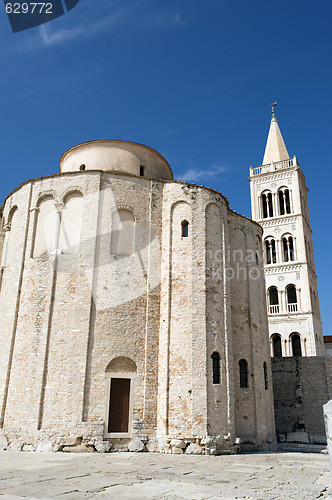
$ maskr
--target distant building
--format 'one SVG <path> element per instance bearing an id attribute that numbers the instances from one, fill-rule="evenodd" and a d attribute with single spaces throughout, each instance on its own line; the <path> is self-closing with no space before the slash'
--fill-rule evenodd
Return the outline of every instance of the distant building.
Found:
<path id="1" fill-rule="evenodd" d="M 324 345 L 326 353 L 327 356 L 332 357 L 332 335 L 325 335 L 324 338 Z"/>

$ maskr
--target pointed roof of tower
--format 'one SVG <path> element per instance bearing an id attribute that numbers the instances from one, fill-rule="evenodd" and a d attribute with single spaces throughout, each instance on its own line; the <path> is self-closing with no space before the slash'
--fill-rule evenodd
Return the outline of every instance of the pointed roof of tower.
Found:
<path id="1" fill-rule="evenodd" d="M 277 162 L 288 159 L 289 155 L 286 147 L 281 133 L 279 127 L 274 111 L 275 106 L 277 103 L 272 104 L 272 115 L 270 127 L 267 141 L 263 161 L 263 165 L 269 164 L 273 162 Z"/>

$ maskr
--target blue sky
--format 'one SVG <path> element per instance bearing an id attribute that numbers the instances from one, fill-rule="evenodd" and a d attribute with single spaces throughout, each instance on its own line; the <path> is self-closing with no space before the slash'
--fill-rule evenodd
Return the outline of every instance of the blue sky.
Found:
<path id="1" fill-rule="evenodd" d="M 80 0 L 79 5 L 66 15 L 40 27 L 12 35 L 2 1 L 0 5 L 0 35 L 1 93 L 0 102 L 2 179 L 0 186 L 0 201 L 20 183 L 28 179 L 58 172 L 58 159 L 66 149 L 85 140 L 108 138 L 129 140 L 149 145 L 166 157 L 176 177 L 215 188 L 228 196 L 231 208 L 250 217 L 250 204 L 248 176 L 249 166 L 261 165 L 270 121 L 270 103 L 278 100 L 277 118 L 290 155 L 296 154 L 307 179 L 324 334 L 332 334 L 332 311 L 329 300 L 331 274 L 328 248 L 332 248 L 329 213 L 331 194 L 331 91 L 332 87 L 331 34 L 332 5 L 330 1 L 282 0 L 275 2 L 262 0 Z"/>

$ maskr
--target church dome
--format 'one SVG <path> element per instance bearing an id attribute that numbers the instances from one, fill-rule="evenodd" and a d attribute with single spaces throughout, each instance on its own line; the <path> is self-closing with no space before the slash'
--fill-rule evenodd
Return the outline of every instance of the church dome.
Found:
<path id="1" fill-rule="evenodd" d="M 81 170 L 98 170 L 128 174 L 136 176 L 165 180 L 173 180 L 173 175 L 172 170 L 168 163 L 158 152 L 151 148 L 140 144 L 127 141 L 113 140 L 96 140 L 83 143 L 73 147 L 64 153 L 60 159 L 60 173 L 80 171 Z"/>

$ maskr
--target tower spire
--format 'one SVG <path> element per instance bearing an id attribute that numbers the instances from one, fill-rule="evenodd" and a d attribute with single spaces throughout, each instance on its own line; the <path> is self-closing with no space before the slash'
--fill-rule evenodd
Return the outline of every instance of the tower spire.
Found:
<path id="1" fill-rule="evenodd" d="M 263 161 L 263 165 L 288 159 L 289 155 L 286 147 L 281 133 L 279 127 L 275 114 L 275 106 L 277 105 L 277 101 L 271 105 L 272 107 L 272 114 L 269 132 L 264 155 Z"/>

